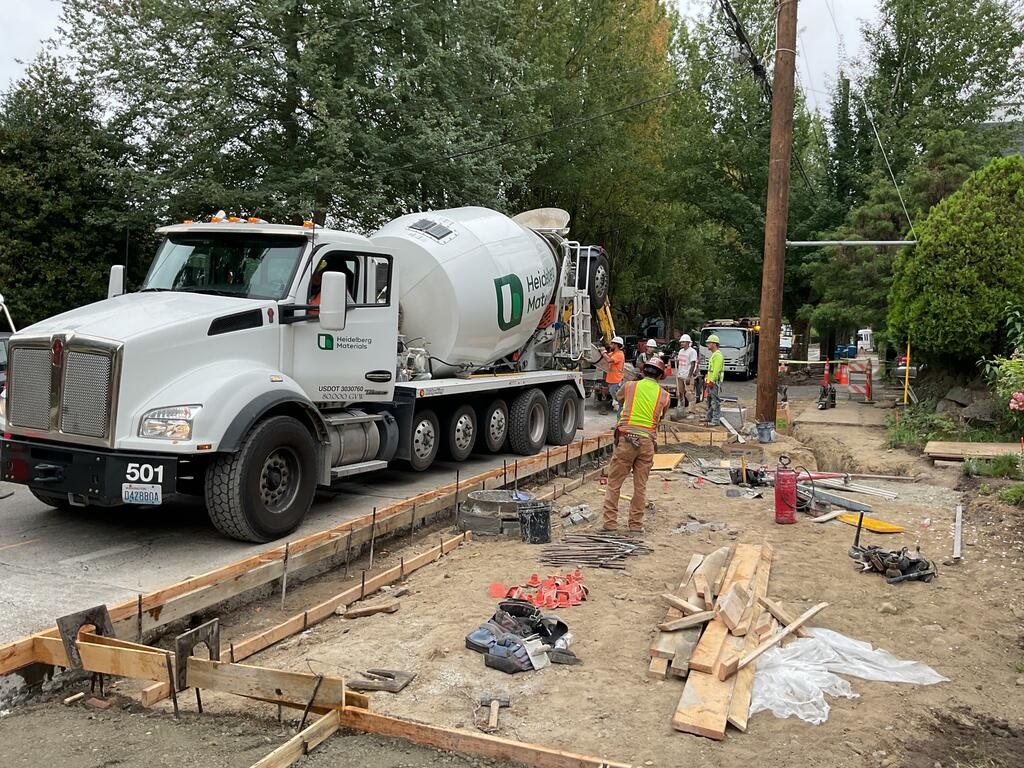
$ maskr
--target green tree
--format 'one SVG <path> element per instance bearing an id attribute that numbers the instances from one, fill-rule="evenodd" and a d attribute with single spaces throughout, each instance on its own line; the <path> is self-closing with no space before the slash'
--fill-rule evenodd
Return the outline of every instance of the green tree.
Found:
<path id="1" fill-rule="evenodd" d="M 110 172 L 125 160 L 128 147 L 102 125 L 100 107 L 87 85 L 71 78 L 53 58 L 42 57 L 29 66 L 23 78 L 0 97 L 0 286 L 19 327 L 75 306 L 105 298 L 108 267 L 138 254 L 125 254 L 126 233 L 142 228 L 137 212 L 129 205 L 119 177 Z"/>
<path id="2" fill-rule="evenodd" d="M 520 60 L 510 55 L 502 26 L 512 0 L 445 0 L 427 3 L 383 3 L 376 0 L 228 0 L 212 5 L 194 0 L 140 0 L 126 5 L 100 0 L 66 0 L 62 25 L 80 71 L 112 104 L 114 126 L 135 143 L 139 195 L 158 202 L 160 215 L 171 217 L 215 212 L 218 208 L 280 220 L 324 210 L 334 222 L 366 229 L 407 210 L 474 203 L 494 206 L 534 165 L 529 146 L 501 145 L 535 125 Z"/>
<path id="3" fill-rule="evenodd" d="M 889 324 L 894 332 L 909 338 L 914 348 L 924 357 L 948 365 L 972 365 L 980 357 L 1000 351 L 1000 330 L 1006 305 L 1017 303 L 1024 290 L 1024 157 L 1017 155 L 994 160 L 968 178 L 961 188 L 938 203 L 918 226 L 918 245 L 901 253 L 894 266 L 894 277 L 890 298 Z"/>

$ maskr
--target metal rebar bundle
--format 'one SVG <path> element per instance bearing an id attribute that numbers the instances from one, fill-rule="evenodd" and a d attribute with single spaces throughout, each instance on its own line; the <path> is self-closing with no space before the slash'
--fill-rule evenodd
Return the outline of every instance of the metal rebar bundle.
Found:
<path id="1" fill-rule="evenodd" d="M 560 542 L 544 548 L 540 555 L 540 562 L 551 565 L 568 566 L 587 566 L 614 569 L 624 569 L 623 560 L 630 556 L 650 553 L 654 550 L 638 538 L 633 537 L 627 538 L 610 534 L 572 534 L 567 536 Z"/>

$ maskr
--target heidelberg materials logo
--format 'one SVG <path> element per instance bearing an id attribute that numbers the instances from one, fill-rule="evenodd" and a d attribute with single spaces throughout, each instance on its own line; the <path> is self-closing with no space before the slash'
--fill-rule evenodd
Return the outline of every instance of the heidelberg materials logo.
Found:
<path id="1" fill-rule="evenodd" d="M 497 323 L 500 330 L 506 331 L 520 324 L 522 319 L 524 304 L 524 291 L 522 282 L 516 274 L 510 274 L 494 280 L 497 302 Z"/>
<path id="2" fill-rule="evenodd" d="M 317 336 L 318 348 L 322 350 L 334 350 L 334 338 L 332 335 L 322 333 Z"/>

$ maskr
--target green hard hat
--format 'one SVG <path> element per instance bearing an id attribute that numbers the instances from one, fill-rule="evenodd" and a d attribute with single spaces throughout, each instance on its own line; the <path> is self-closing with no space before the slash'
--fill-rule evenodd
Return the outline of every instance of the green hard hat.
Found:
<path id="1" fill-rule="evenodd" d="M 711 334 L 706 338 L 706 343 L 715 343 L 717 344 L 721 342 L 717 334 Z"/>

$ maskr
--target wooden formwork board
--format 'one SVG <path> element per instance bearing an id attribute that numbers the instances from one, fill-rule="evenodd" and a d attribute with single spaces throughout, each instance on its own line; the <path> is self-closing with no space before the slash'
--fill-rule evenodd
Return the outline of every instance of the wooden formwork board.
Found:
<path id="1" fill-rule="evenodd" d="M 338 555 L 351 547 L 357 551 L 374 536 L 378 538 L 420 523 L 425 519 L 451 507 L 471 491 L 501 487 L 583 459 L 611 445 L 609 433 L 583 439 L 564 447 L 558 447 L 473 476 L 457 484 L 451 483 L 377 510 L 374 515 L 365 515 L 329 529 L 288 542 L 288 572 L 293 573 Z M 118 637 L 141 639 L 140 634 L 153 630 L 280 579 L 284 573 L 285 544 L 243 559 L 111 607 L 109 611 Z M 0 646 L 0 676 L 34 663 L 50 663 L 36 655 L 36 638 L 59 638 L 55 627 Z"/>

